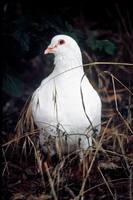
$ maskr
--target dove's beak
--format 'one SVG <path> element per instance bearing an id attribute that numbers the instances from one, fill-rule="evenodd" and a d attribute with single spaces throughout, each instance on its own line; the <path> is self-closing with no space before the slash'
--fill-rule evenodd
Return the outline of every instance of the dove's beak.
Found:
<path id="1" fill-rule="evenodd" d="M 44 50 L 44 54 L 54 53 L 53 52 L 54 48 L 55 50 L 56 45 L 54 46 L 49 45 L 45 51 Z"/>

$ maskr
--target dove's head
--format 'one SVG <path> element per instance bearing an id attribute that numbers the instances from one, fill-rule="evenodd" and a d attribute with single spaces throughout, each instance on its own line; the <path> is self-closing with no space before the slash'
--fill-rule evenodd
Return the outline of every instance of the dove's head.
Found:
<path id="1" fill-rule="evenodd" d="M 77 43 L 74 39 L 69 36 L 65 35 L 57 35 L 53 37 L 50 44 L 45 51 L 44 54 L 52 53 L 56 56 L 64 56 L 73 57 L 71 56 L 81 57 L 81 52 L 79 47 Z"/>

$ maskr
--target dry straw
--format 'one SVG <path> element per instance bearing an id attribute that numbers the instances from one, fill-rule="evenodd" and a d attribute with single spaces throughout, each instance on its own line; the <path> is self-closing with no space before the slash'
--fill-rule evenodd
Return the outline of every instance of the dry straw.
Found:
<path id="1" fill-rule="evenodd" d="M 107 188 L 112 198 L 112 199 L 116 199 L 114 194 L 109 184 L 119 181 L 123 181 L 129 180 L 129 192 L 130 200 L 132 199 L 132 171 L 130 165 L 133 160 L 132 158 L 126 155 L 124 148 L 123 141 L 128 136 L 122 133 L 118 133 L 118 127 L 116 126 L 111 129 L 109 127 L 112 122 L 114 115 L 105 122 L 103 122 L 103 126 L 105 124 L 107 125 L 102 129 L 100 139 L 98 142 L 94 139 L 94 146 L 92 149 L 92 155 L 91 151 L 87 151 L 84 155 L 83 162 L 83 177 L 81 187 L 78 195 L 75 195 L 74 191 L 67 185 L 64 186 L 66 191 L 67 191 L 73 200 L 77 200 L 81 199 L 84 200 L 86 193 L 87 193 L 101 186 L 106 185 Z M 39 153 L 38 155 L 38 148 L 34 142 L 32 137 L 39 134 L 39 130 L 34 127 L 34 122 L 32 114 L 31 105 L 31 98 L 29 98 L 26 103 L 20 115 L 20 119 L 19 119 L 15 129 L 16 135 L 13 139 L 2 145 L 4 159 L 5 161 L 5 167 L 3 173 L 8 170 L 8 166 L 5 153 L 6 153 L 8 147 L 12 144 L 19 144 L 20 139 L 27 139 L 24 141 L 23 148 L 25 148 L 27 140 L 34 150 L 35 158 L 38 164 L 38 168 L 42 177 L 42 184 L 45 189 L 46 185 L 43 175 L 42 163 L 41 158 Z M 101 153 L 105 154 L 109 160 L 115 156 L 124 160 L 126 168 L 124 169 L 129 173 L 129 178 L 123 178 L 121 179 L 108 181 L 102 171 L 101 166 L 107 168 L 109 167 L 106 163 L 102 165 L 98 165 L 97 168 L 102 177 L 103 183 L 97 184 L 96 186 L 86 189 L 86 183 L 89 178 L 91 172 L 93 168 L 97 155 Z M 61 149 L 57 140 L 56 141 L 56 145 L 58 149 L 60 156 L 60 161 L 52 172 L 49 169 L 47 162 L 44 163 L 45 170 L 47 174 L 50 188 L 54 200 L 58 200 L 58 193 L 62 188 L 61 183 L 65 182 L 66 178 L 65 170 L 63 173 L 63 171 L 65 168 L 65 163 L 67 159 L 71 156 L 69 155 L 65 157 L 61 154 Z M 125 126 L 130 133 L 133 134 L 133 131 L 130 124 L 129 125 L 128 119 L 125 119 L 119 110 L 117 99 L 117 92 L 115 82 L 117 82 L 132 96 L 133 94 L 131 90 L 127 87 L 118 79 L 113 74 L 108 71 L 99 72 L 99 76 L 105 74 L 109 75 L 111 77 L 115 106 L 115 110 L 118 115 L 122 120 Z M 86 67 L 105 65 L 103 66 L 109 65 L 133 67 L 133 64 L 129 63 L 105 62 L 92 62 L 83 66 Z M 114 151 L 112 150 L 104 149 L 102 146 L 103 144 L 111 139 L 113 139 L 114 143 Z M 120 166 L 112 162 L 112 167 L 116 168 Z M 87 156 L 91 154 L 90 159 L 89 165 L 88 166 Z M 115 149 L 117 149 L 116 142 L 117 142 L 120 149 L 118 153 Z M 73 70 L 78 67 L 75 67 L 62 73 L 67 73 L 68 71 Z M 72 159 L 69 160 L 72 162 Z M 61 75 L 62 74 L 57 75 L 57 76 Z M 77 66 L 80 67 L 82 66 Z"/>

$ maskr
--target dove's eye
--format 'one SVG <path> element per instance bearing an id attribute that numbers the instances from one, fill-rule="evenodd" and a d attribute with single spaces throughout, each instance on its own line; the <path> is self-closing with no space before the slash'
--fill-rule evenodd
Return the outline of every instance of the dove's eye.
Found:
<path id="1" fill-rule="evenodd" d="M 65 43 L 66 42 L 62 39 L 60 40 L 59 41 L 60 46 L 61 45 Z"/>

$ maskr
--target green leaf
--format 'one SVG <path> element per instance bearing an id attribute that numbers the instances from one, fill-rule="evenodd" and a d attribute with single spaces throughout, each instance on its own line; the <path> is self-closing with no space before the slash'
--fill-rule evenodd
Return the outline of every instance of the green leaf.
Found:
<path id="1" fill-rule="evenodd" d="M 97 39 L 97 32 L 93 31 L 91 32 L 89 32 L 89 36 L 87 40 L 87 43 L 90 48 L 94 51 L 97 51 L 103 54 L 104 55 L 105 53 L 109 55 L 114 55 L 116 48 L 115 44 L 112 42 L 106 39 L 103 40 Z"/>
<path id="2" fill-rule="evenodd" d="M 12 96 L 17 97 L 21 97 L 23 93 L 24 85 L 24 83 L 19 79 L 11 75 L 7 74 L 5 74 L 3 78 L 3 82 L 2 87 L 3 91 L 11 95 Z"/>
<path id="3" fill-rule="evenodd" d="M 110 55 L 114 55 L 116 48 L 115 44 L 108 40 L 104 40 L 103 42 L 103 46 L 106 53 Z"/>

